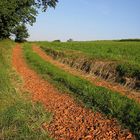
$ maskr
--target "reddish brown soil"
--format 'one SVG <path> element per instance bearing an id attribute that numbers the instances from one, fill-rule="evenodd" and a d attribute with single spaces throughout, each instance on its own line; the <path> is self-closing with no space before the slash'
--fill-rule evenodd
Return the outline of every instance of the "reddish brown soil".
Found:
<path id="1" fill-rule="evenodd" d="M 112 120 L 106 118 L 101 114 L 97 112 L 95 113 L 90 110 L 83 107 L 75 102 L 73 98 L 70 95 L 66 94 L 59 93 L 56 88 L 54 88 L 51 84 L 46 81 L 42 80 L 35 72 L 28 67 L 24 60 L 22 56 L 22 51 L 20 46 L 16 46 L 13 50 L 13 66 L 22 77 L 24 81 L 24 88 L 30 92 L 34 101 L 41 101 L 46 107 L 46 109 L 54 114 L 52 122 L 49 124 L 44 124 L 43 127 L 47 129 L 52 137 L 59 140 L 82 140 L 80 139 L 89 140 L 94 140 L 92 139 L 99 140 L 128 140 L 134 139 L 134 138 L 131 133 L 127 130 L 122 129 L 120 125 L 113 119 L 110 119 Z"/>
<path id="2" fill-rule="evenodd" d="M 76 69 L 69 67 L 69 66 L 55 60 L 51 57 L 47 55 L 45 55 L 47 54 L 38 47 L 35 47 L 34 45 L 33 50 L 41 56 L 44 60 L 48 61 L 53 64 L 62 69 L 74 75 L 80 76 L 81 77 L 85 79 L 90 81 L 92 83 L 98 86 L 106 87 L 107 88 L 113 91 L 115 91 L 121 93 L 121 94 L 126 96 L 130 98 L 135 100 L 136 101 L 140 103 L 140 92 L 131 91 L 124 87 L 118 84 L 113 84 L 104 80 L 102 80 L 98 78 L 85 73 Z"/>

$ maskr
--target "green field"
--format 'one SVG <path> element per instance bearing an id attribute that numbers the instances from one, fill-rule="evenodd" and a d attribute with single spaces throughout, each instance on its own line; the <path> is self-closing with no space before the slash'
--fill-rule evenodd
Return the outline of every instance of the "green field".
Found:
<path id="1" fill-rule="evenodd" d="M 56 50 L 67 51 L 65 52 L 70 51 L 72 50 L 80 52 L 87 56 L 91 57 L 95 59 L 106 60 L 112 61 L 116 61 L 128 63 L 134 65 L 136 65 L 140 67 L 140 42 L 128 41 L 123 42 L 117 41 L 94 41 L 92 42 L 72 42 L 64 43 L 50 42 L 52 43 L 46 42 L 39 42 L 40 45 L 43 46 L 51 48 Z"/>
<path id="2" fill-rule="evenodd" d="M 16 140 L 27 139 L 29 140 L 34 139 L 36 140 L 41 139 L 45 139 L 47 138 L 49 140 L 47 133 L 43 130 L 41 129 L 41 125 L 43 122 L 47 122 L 51 119 L 51 114 L 45 111 L 44 107 L 40 104 L 42 103 L 37 103 L 33 104 L 30 97 L 25 94 L 27 93 L 21 93 L 19 89 L 22 82 L 20 78 L 17 74 L 12 68 L 11 61 L 12 63 L 12 49 L 15 44 L 15 43 L 9 40 L 5 40 L 0 42 L 0 139 L 5 140 Z"/>
<path id="3" fill-rule="evenodd" d="M 86 58 L 90 63 L 90 60 L 96 61 L 100 61 L 114 63 L 116 66 L 115 70 L 120 76 L 122 80 L 118 83 L 122 83 L 120 82 L 125 80 L 123 80 L 123 77 L 128 77 L 135 78 L 138 80 L 140 80 L 140 42 L 138 41 L 93 41 L 91 42 L 36 42 L 47 54 L 51 54 L 53 52 L 61 53 L 63 57 L 68 57 L 69 59 Z M 137 83 L 137 89 L 139 89 L 139 85 Z"/>
<path id="4" fill-rule="evenodd" d="M 42 58 L 32 51 L 31 46 L 32 45 L 26 44 L 24 46 L 24 54 L 27 62 L 30 66 L 33 69 L 39 74 L 46 80 L 48 80 L 53 84 L 60 90 L 65 91 L 71 93 L 80 100 L 87 106 L 98 111 L 100 111 L 109 116 L 115 117 L 116 118 L 124 125 L 128 128 L 140 138 L 139 134 L 140 124 L 138 123 L 140 112 L 140 106 L 134 101 L 118 93 L 109 90 L 105 88 L 96 86 L 85 80 L 77 76 L 70 74 L 48 62 L 42 59 Z"/>

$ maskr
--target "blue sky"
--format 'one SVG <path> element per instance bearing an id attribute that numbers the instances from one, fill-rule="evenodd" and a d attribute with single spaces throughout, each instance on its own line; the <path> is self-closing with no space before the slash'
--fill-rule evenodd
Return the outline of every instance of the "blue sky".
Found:
<path id="1" fill-rule="evenodd" d="M 75 40 L 97 40 L 110 39 L 133 38 L 140 38 L 140 0 L 59 0 L 59 2 L 55 10 L 54 9 L 50 9 L 45 13 L 41 13 L 38 15 L 36 23 L 32 26 L 28 27 L 30 35 L 29 40 L 47 40 L 51 41 L 52 40 L 59 39 L 63 41 L 65 41 L 70 38 L 74 39 Z"/>

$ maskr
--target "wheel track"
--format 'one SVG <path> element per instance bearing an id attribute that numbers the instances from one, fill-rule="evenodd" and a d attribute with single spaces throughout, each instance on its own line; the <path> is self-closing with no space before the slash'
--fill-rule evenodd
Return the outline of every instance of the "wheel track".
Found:
<path id="1" fill-rule="evenodd" d="M 28 67 L 24 60 L 22 56 L 22 52 L 21 48 L 18 44 L 17 46 L 13 48 L 13 57 L 12 61 L 14 67 L 17 71 L 23 78 L 24 82 L 24 88 L 30 92 L 34 101 L 40 101 L 45 105 L 47 110 L 53 113 L 53 119 L 50 124 L 43 124 L 43 128 L 47 129 L 52 137 L 59 140 L 78 140 L 82 139 L 87 140 L 125 140 L 130 139 L 128 140 L 134 139 L 134 138 L 131 133 L 127 130 L 122 129 L 115 119 L 111 119 L 111 120 L 106 118 L 101 114 L 97 112 L 95 113 L 90 110 L 83 107 L 75 102 L 73 98 L 70 95 L 59 93 L 57 89 L 52 86 L 51 84 L 46 81 L 42 80 L 35 72 Z"/>

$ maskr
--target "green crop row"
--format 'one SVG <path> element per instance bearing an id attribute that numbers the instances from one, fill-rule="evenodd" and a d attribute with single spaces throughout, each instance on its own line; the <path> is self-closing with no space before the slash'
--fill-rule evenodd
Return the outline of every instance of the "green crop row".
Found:
<path id="1" fill-rule="evenodd" d="M 118 93 L 109 90 L 105 88 L 96 86 L 85 80 L 77 76 L 72 75 L 62 70 L 48 62 L 44 60 L 34 52 L 32 50 L 30 46 L 29 45 L 25 45 L 24 50 L 25 57 L 28 64 L 35 70 L 44 78 L 51 81 L 53 83 L 58 87 L 64 90 L 66 90 L 71 92 L 77 97 L 81 100 L 87 105 L 92 108 L 95 108 L 107 115 L 110 116 L 117 118 L 119 122 L 120 122 L 128 128 L 139 138 L 140 138 L 140 105 L 138 104 L 134 101 Z"/>

